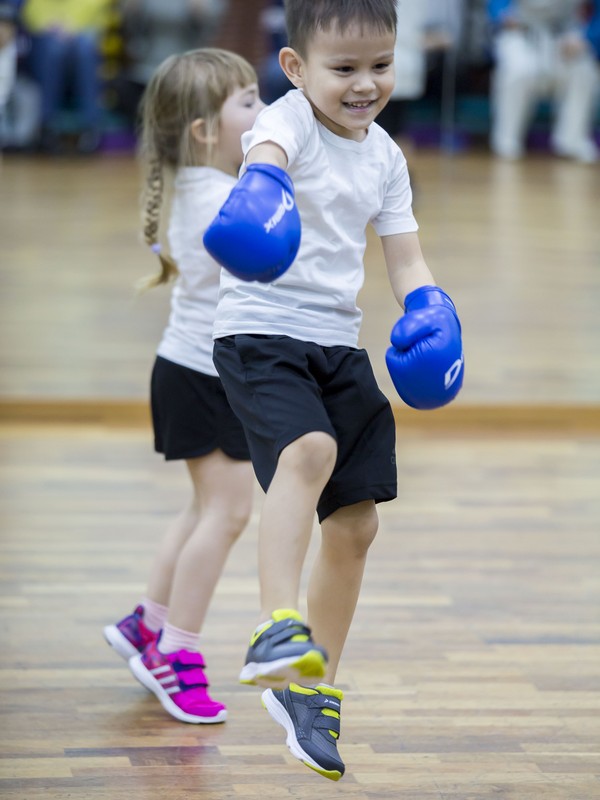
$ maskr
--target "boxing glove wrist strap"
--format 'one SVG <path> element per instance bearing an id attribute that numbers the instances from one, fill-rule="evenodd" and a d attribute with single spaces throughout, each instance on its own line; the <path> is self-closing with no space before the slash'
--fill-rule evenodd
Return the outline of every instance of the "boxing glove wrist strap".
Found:
<path id="1" fill-rule="evenodd" d="M 406 313 L 412 311 L 430 306 L 437 306 L 442 305 L 448 307 L 456 316 L 456 309 L 452 300 L 441 288 L 431 285 L 426 285 L 418 288 L 409 293 L 405 298 L 404 308 Z"/>
<path id="2" fill-rule="evenodd" d="M 292 180 L 286 171 L 275 165 L 259 162 L 255 162 L 248 165 L 245 172 L 259 172 L 267 175 L 280 183 L 287 192 L 294 196 L 294 188 Z"/>

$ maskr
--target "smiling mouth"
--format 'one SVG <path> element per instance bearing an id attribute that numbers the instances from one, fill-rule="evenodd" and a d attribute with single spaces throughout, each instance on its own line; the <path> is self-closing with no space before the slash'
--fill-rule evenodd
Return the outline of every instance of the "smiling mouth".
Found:
<path id="1" fill-rule="evenodd" d="M 368 109 L 372 107 L 376 101 L 374 99 L 369 101 L 363 101 L 347 102 L 343 103 L 344 106 L 351 109 L 364 110 Z"/>

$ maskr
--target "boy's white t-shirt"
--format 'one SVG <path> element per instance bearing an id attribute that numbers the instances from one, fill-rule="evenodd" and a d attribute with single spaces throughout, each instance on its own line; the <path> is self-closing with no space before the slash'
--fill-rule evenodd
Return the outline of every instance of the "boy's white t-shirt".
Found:
<path id="1" fill-rule="evenodd" d="M 294 183 L 296 200 L 302 223 L 302 239 L 296 260 L 280 278 L 269 284 L 241 281 L 223 269 L 214 330 L 214 338 L 241 333 L 285 335 L 325 346 L 357 346 L 362 314 L 356 303 L 364 278 L 363 258 L 366 245 L 366 228 L 370 222 L 380 236 L 417 231 L 418 226 L 412 212 L 412 197 L 406 161 L 399 148 L 379 125 L 371 123 L 365 141 L 359 142 L 336 136 L 318 122 L 308 101 L 300 90 L 292 90 L 260 113 L 252 130 L 241 137 L 244 154 L 260 142 L 271 141 L 281 146 L 288 156 L 287 170 Z"/>
<path id="2" fill-rule="evenodd" d="M 172 289 L 170 317 L 156 353 L 171 361 L 212 376 L 218 375 L 213 363 L 213 324 L 218 297 L 221 268 L 205 250 L 202 239 L 204 231 L 212 221 L 227 198 L 236 181 L 235 177 L 210 167 L 185 167 L 177 170 L 168 231 L 169 248 L 179 270 L 179 275 Z"/>

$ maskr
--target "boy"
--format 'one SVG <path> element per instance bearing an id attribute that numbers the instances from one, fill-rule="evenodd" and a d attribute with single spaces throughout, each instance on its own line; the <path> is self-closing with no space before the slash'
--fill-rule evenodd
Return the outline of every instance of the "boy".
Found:
<path id="1" fill-rule="evenodd" d="M 262 623 L 253 634 L 240 681 L 271 687 L 262 694 L 267 711 L 286 729 L 292 754 L 324 776 L 337 781 L 345 770 L 337 749 L 342 692 L 334 687 L 335 673 L 356 606 L 368 549 L 379 527 L 375 504 L 396 497 L 395 428 L 391 406 L 376 384 L 366 351 L 356 349 L 361 316 L 355 300 L 363 281 L 367 223 L 372 223 L 381 237 L 393 292 L 407 306 L 387 362 L 408 403 L 431 408 L 452 399 L 462 380 L 460 329 L 451 300 L 435 284 L 420 251 L 405 160 L 397 146 L 374 121 L 392 92 L 396 13 L 395 0 L 286 0 L 289 45 L 280 52 L 280 64 L 295 88 L 260 114 L 252 131 L 242 137 L 246 170 L 204 238 L 208 250 L 231 272 L 223 272 L 214 332 L 214 360 L 232 406 L 244 425 L 255 472 L 266 493 L 259 529 L 259 569 Z M 298 614 L 299 583 L 316 508 L 323 538 L 307 591 L 309 628 Z M 431 389 L 428 377 L 448 375 L 448 387 Z"/>

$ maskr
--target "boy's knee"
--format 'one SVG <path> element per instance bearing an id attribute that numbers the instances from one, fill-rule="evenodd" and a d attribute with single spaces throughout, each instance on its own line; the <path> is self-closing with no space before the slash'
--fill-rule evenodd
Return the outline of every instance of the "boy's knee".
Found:
<path id="1" fill-rule="evenodd" d="M 375 538 L 378 530 L 379 521 L 374 502 L 358 504 L 354 507 L 347 507 L 341 509 L 326 520 L 323 525 L 324 540 L 338 552 L 355 557 L 364 557 Z"/>
<path id="2" fill-rule="evenodd" d="M 326 432 L 315 431 L 303 435 L 295 440 L 282 451 L 279 461 L 280 465 L 296 471 L 300 477 L 308 482 L 312 482 L 329 478 L 333 470 L 337 456 L 337 444 L 334 438 Z"/>

